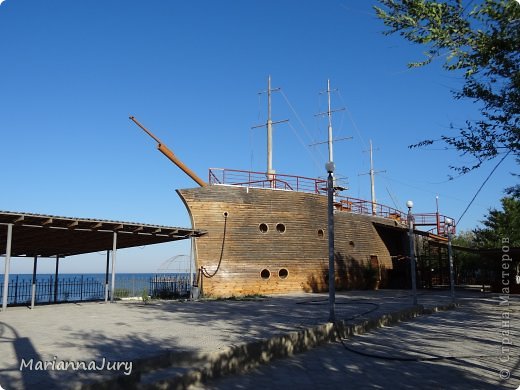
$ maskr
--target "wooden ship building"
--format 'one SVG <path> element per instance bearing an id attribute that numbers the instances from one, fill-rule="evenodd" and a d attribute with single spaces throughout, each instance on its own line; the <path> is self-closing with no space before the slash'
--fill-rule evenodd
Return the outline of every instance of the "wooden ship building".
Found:
<path id="1" fill-rule="evenodd" d="M 208 233 L 194 239 L 194 253 L 198 285 L 206 296 L 223 296 L 284 293 L 306 291 L 319 292 L 328 290 L 328 241 L 327 180 L 279 174 L 272 169 L 271 139 L 273 122 L 270 117 L 270 99 L 271 85 L 268 81 L 268 119 L 266 124 L 268 136 L 268 166 L 266 172 L 254 172 L 226 169 L 209 169 L 208 182 L 203 180 L 181 162 L 163 143 L 133 117 L 129 117 L 158 143 L 158 149 L 196 182 L 199 187 L 177 190 L 188 211 L 194 229 L 201 229 Z M 336 195 L 334 199 L 334 213 L 335 281 L 338 288 L 353 289 L 395 286 L 401 278 L 393 270 L 404 268 L 396 266 L 408 258 L 408 231 L 407 216 L 399 210 L 370 201 Z M 414 231 L 442 240 L 447 230 L 447 218 L 437 213 L 415 214 L 415 226 L 434 227 L 429 232 Z M 329 102 L 329 161 L 332 161 L 332 129 L 330 121 L 330 86 L 328 83 Z"/>

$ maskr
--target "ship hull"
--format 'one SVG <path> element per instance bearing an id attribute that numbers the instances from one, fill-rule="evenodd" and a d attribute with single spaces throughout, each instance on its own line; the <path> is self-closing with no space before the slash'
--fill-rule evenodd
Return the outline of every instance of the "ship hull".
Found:
<path id="1" fill-rule="evenodd" d="M 203 268 L 201 281 L 204 294 L 211 296 L 222 296 L 285 293 L 303 291 L 325 291 L 328 287 L 327 197 L 323 195 L 292 191 L 220 185 L 202 187 L 177 191 L 187 208 L 194 229 L 204 229 L 207 234 L 195 240 L 195 258 L 197 269 Z M 335 230 L 335 248 L 336 282 L 338 288 L 373 288 L 386 283 L 388 272 L 393 268 L 392 257 L 403 250 L 406 231 L 395 221 L 347 212 L 338 212 L 334 214 Z"/>

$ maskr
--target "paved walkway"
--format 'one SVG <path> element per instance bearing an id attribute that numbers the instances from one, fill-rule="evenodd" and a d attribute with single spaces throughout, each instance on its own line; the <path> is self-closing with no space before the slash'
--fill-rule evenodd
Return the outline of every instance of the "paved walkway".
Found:
<path id="1" fill-rule="evenodd" d="M 189 389 L 287 389 L 291 388 L 306 389 L 507 389 L 520 389 L 520 307 L 518 298 L 511 299 L 509 309 L 511 321 L 502 327 L 502 314 L 506 312 L 505 306 L 500 306 L 500 298 L 489 296 L 485 299 L 475 297 L 460 299 L 461 306 L 455 310 L 439 312 L 391 327 L 384 328 L 340 342 L 335 342 L 289 358 L 277 361 L 250 371 L 242 375 L 225 377 L 203 385 L 193 386 Z M 507 338 L 502 345 L 503 336 Z M 513 346 L 507 344 L 513 341 Z"/>
<path id="2" fill-rule="evenodd" d="M 38 307 L 32 311 L 24 307 L 11 308 L 0 314 L 0 384 L 4 389 L 55 388 L 73 388 L 85 383 L 124 374 L 131 369 L 130 362 L 168 353 L 189 354 L 211 353 L 236 345 L 267 339 L 273 336 L 326 323 L 328 317 L 327 294 L 296 294 L 249 301 L 155 302 L 146 305 L 136 302 L 64 304 Z M 497 356 L 501 342 L 501 317 L 503 308 L 493 296 L 475 293 L 462 300 L 462 309 L 420 318 L 401 326 L 388 328 L 345 342 L 351 348 L 376 355 L 401 356 L 442 354 L 439 345 L 454 355 L 486 355 L 482 361 L 466 360 L 431 362 L 408 362 L 378 359 L 348 351 L 341 345 L 331 345 L 283 360 L 241 376 L 225 378 L 206 386 L 218 388 L 276 387 L 280 382 L 287 388 L 289 382 L 309 388 L 345 388 L 345 381 L 357 384 L 352 388 L 397 388 L 386 384 L 424 384 L 416 372 L 421 367 L 446 367 L 431 383 L 432 388 L 443 383 L 447 386 L 462 372 L 470 387 L 459 388 L 483 388 L 473 384 L 520 384 L 518 370 L 518 347 L 511 347 L 510 361 L 502 365 Z M 372 292 L 349 292 L 337 294 L 337 318 L 351 323 L 412 307 L 408 292 L 387 290 Z M 515 296 L 510 302 L 510 336 L 514 344 L 520 343 L 518 301 Z M 433 306 L 449 302 L 448 294 L 440 292 L 427 292 L 419 295 L 419 304 Z M 88 369 L 60 370 L 66 362 L 83 363 Z M 496 381 L 501 369 L 510 369 L 512 377 L 508 382 Z M 104 365 L 103 370 L 92 369 Z"/>

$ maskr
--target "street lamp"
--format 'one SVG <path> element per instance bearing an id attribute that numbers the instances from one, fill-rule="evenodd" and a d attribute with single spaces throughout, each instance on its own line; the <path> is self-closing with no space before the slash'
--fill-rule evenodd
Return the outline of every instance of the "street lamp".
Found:
<path id="1" fill-rule="evenodd" d="M 327 187 L 328 203 L 328 235 L 329 269 L 329 322 L 335 323 L 335 278 L 334 255 L 334 211 L 333 207 L 334 189 L 333 173 L 335 169 L 335 164 L 331 161 L 326 163 L 325 167 L 328 173 Z"/>
<path id="2" fill-rule="evenodd" d="M 411 276 L 412 289 L 413 303 L 414 306 L 417 305 L 417 300 L 416 277 L 415 254 L 415 238 L 413 230 L 414 230 L 414 218 L 412 214 L 413 202 L 410 200 L 405 203 L 408 208 L 407 220 L 409 228 L 409 249 Z"/>
<path id="3" fill-rule="evenodd" d="M 445 222 L 447 230 L 448 240 L 448 254 L 450 270 L 450 279 L 451 291 L 452 303 L 455 303 L 455 292 L 454 269 L 453 259 L 452 246 L 452 228 L 454 225 L 454 221 L 450 218 L 445 218 Z"/>

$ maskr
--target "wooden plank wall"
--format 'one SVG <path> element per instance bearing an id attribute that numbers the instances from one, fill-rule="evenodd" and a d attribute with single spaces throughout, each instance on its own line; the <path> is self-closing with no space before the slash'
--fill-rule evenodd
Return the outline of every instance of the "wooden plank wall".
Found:
<path id="1" fill-rule="evenodd" d="M 327 210 L 326 196 L 287 191 L 214 185 L 200 188 L 178 190 L 191 216 L 193 228 L 206 230 L 208 234 L 196 239 L 196 262 L 198 267 L 203 266 L 210 275 L 216 270 L 222 250 L 222 261 L 218 271 L 213 278 L 204 278 L 203 292 L 208 295 L 221 296 L 280 293 L 302 291 L 323 291 L 327 289 L 328 265 Z M 349 263 L 351 267 L 361 267 L 369 261 L 371 254 L 377 255 L 381 263 L 391 267 L 391 261 L 388 251 L 373 226 L 370 218 L 346 213 L 339 213 L 335 215 L 336 226 L 335 243 L 337 251 L 336 256 L 337 268 Z M 344 274 L 338 274 L 338 282 L 345 287 L 355 287 Z M 225 241 L 223 247 L 224 225 L 227 218 Z M 267 225 L 267 231 L 262 232 L 261 224 Z"/>

